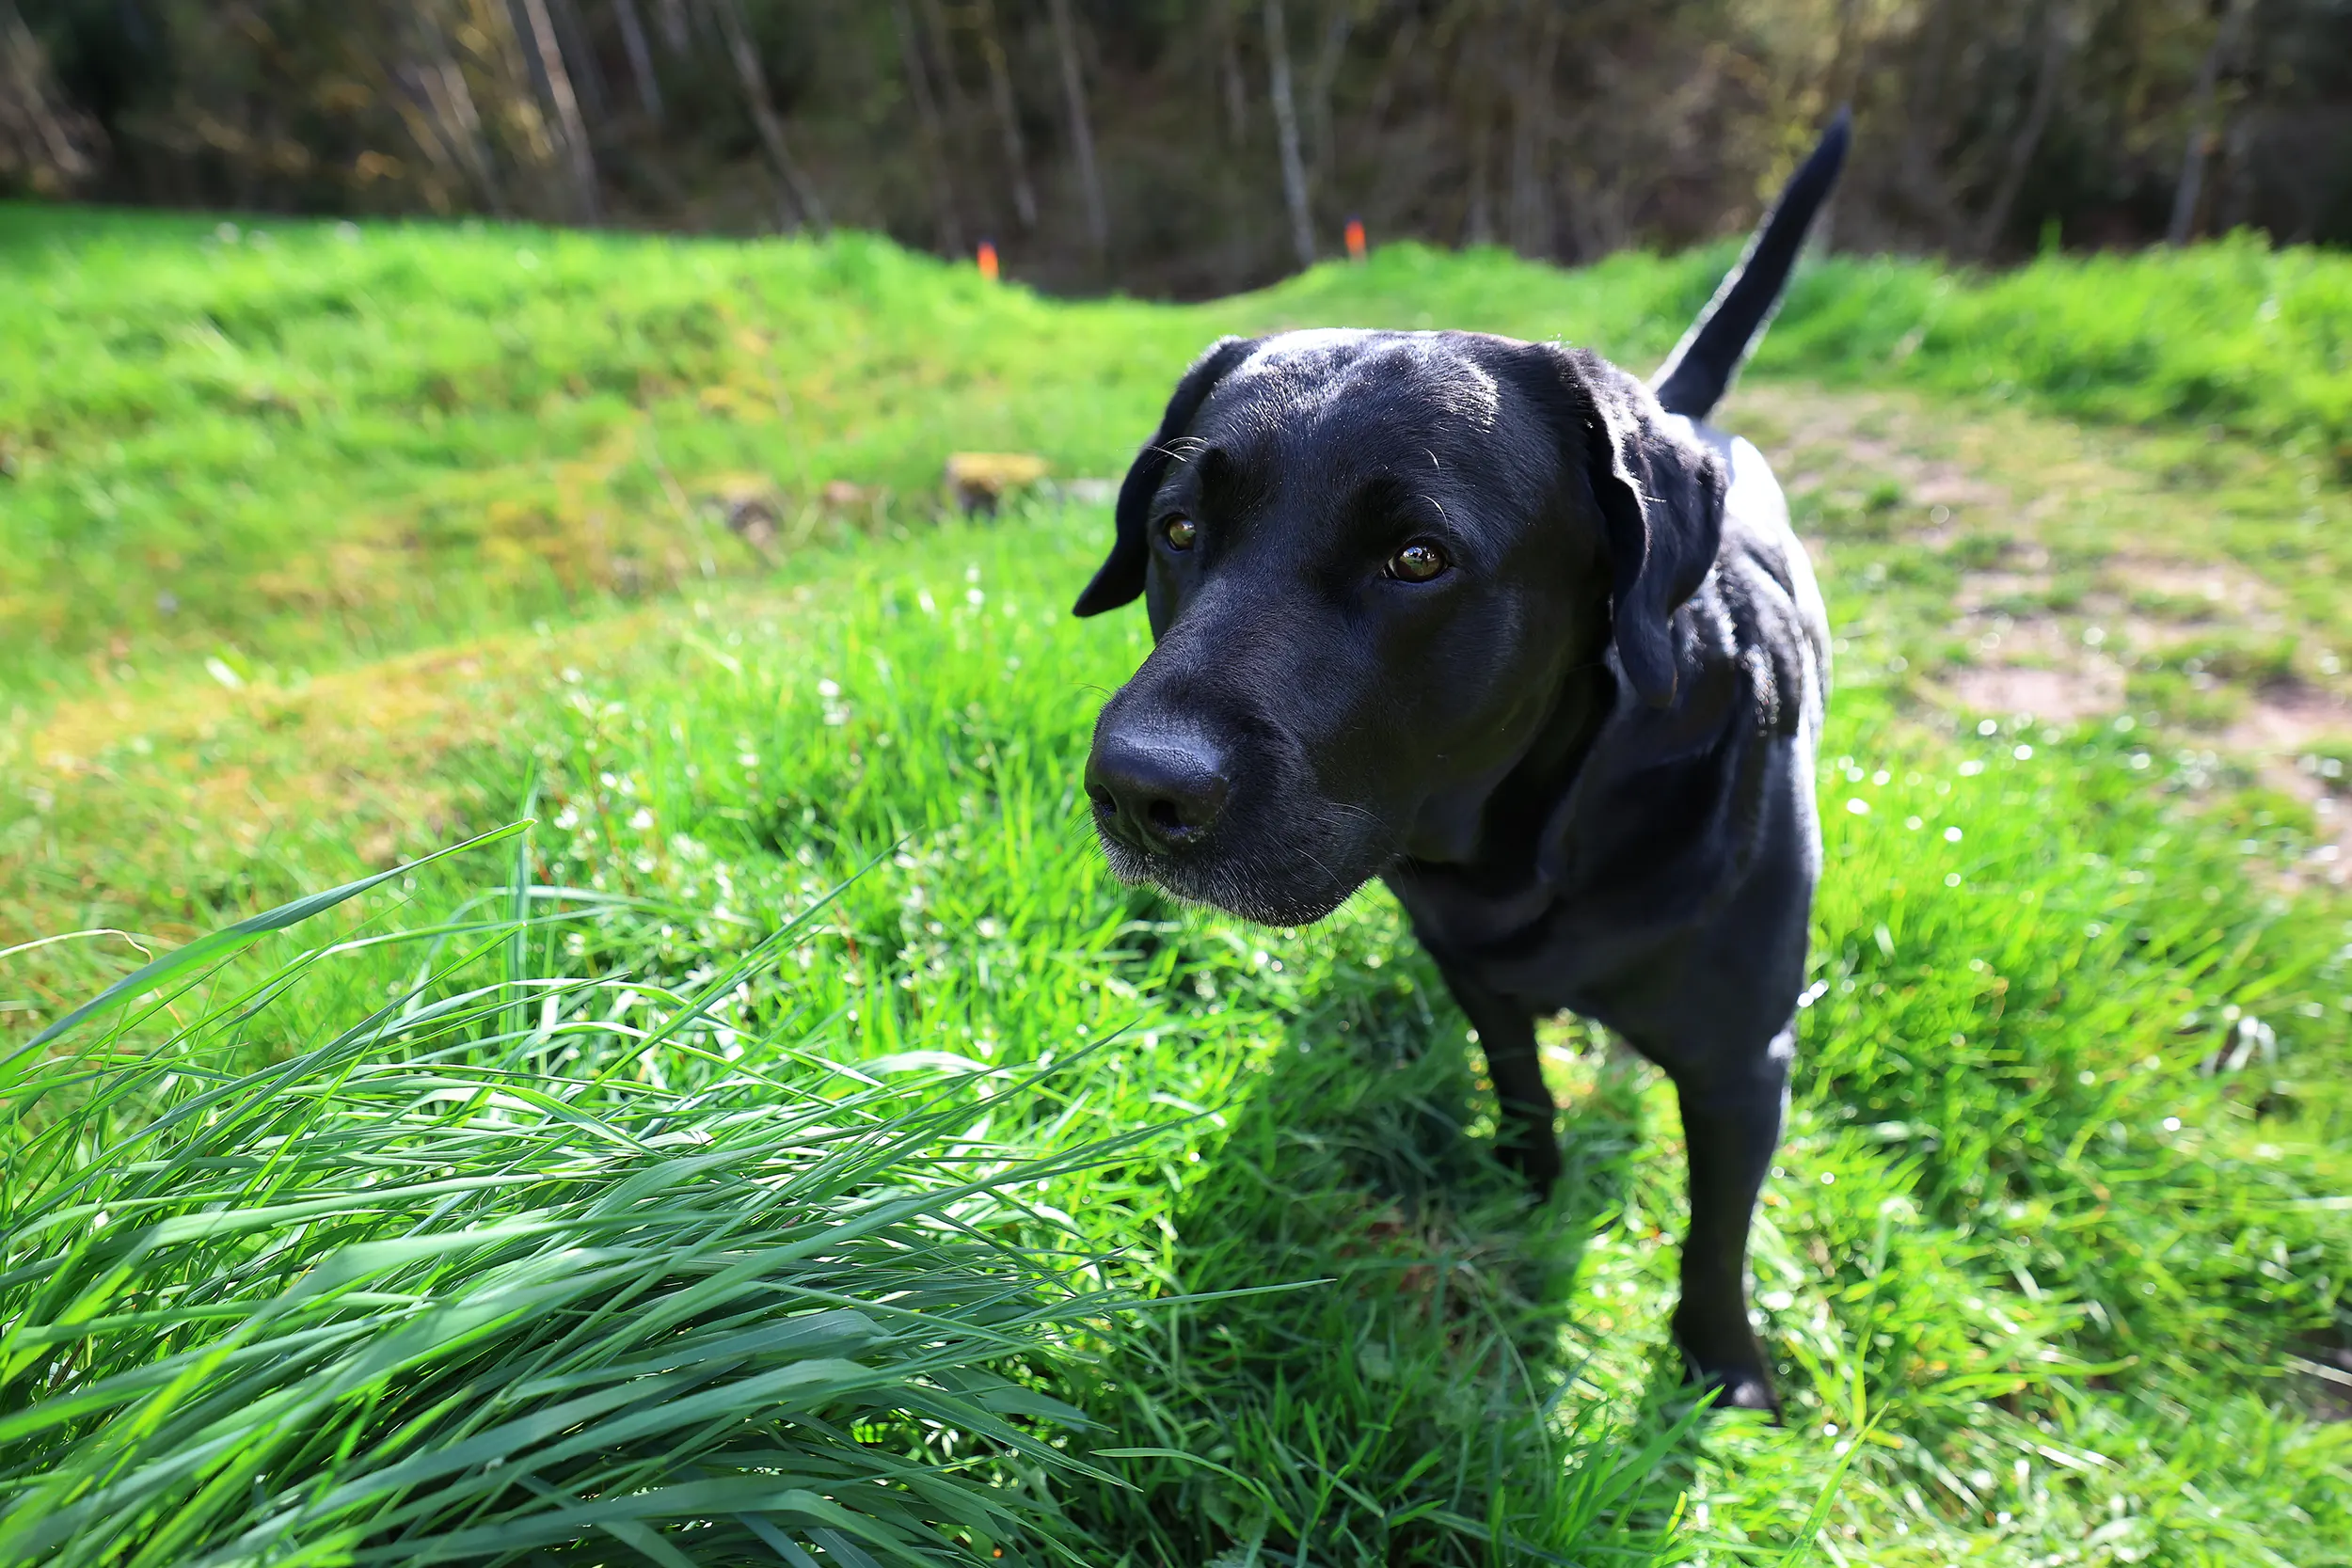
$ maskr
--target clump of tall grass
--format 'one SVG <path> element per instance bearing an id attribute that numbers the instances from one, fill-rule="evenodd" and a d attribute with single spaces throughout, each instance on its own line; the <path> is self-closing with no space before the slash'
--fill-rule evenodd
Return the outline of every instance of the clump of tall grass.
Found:
<path id="1" fill-rule="evenodd" d="M 1116 1338 L 1120 1299 L 1022 1195 L 1053 1175 L 1120 1153 L 1136 1135 L 1041 1159 L 987 1141 L 981 1095 L 827 1061 L 828 1023 L 776 1001 L 765 972 L 816 909 L 695 985 L 533 976 L 520 960 L 580 910 L 546 889 L 486 918 L 321 948 L 210 1003 L 167 958 L 139 977 L 149 1013 L 175 1005 L 189 1018 L 138 1052 L 120 1030 L 0 1065 L 11 1114 L 0 1179 L 0 1562 L 202 1565 L 470 1560 L 916 1564 L 1086 1560 L 1052 1483 L 1096 1471 L 1072 1444 L 1087 1418 L 1045 1391 L 1057 1364 Z M 370 1015 L 317 1043 L 275 1037 L 279 1006 L 321 966 L 404 939 L 417 945 L 413 975 Z"/>

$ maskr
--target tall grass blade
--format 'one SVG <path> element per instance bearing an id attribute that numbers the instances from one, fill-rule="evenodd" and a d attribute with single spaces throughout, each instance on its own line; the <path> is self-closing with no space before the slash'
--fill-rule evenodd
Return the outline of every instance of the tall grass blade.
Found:
<path id="1" fill-rule="evenodd" d="M 362 879 L 305 896 L 211 932 L 136 969 L 38 1033 L 8 1059 L 54 1042 L 89 1016 L 199 965 L 227 957 L 254 938 L 296 925 L 391 879 L 438 861 L 501 841 L 527 831 L 532 824 L 525 819 Z"/>

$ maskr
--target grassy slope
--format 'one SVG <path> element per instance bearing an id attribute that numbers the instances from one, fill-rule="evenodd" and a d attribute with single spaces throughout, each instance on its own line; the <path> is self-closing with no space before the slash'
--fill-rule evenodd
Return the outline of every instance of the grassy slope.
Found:
<path id="1" fill-rule="evenodd" d="M 824 503 L 829 480 L 896 495 L 900 515 L 927 513 L 942 453 L 961 447 L 1038 451 L 1066 474 L 1115 473 L 1181 364 L 1213 335 L 1297 323 L 1459 326 L 1576 340 L 1640 364 L 1663 352 L 1710 290 L 1726 254 L 1621 259 L 1568 275 L 1489 252 L 1457 259 L 1397 246 L 1362 269 L 1329 265 L 1268 293 L 1193 309 L 1053 304 L 867 239 L 754 245 L 532 231 L 290 224 L 229 244 L 200 223 L 0 208 L 0 451 L 14 478 L 0 480 L 0 690 L 190 666 L 206 657 L 294 668 L 432 642 L 445 633 L 755 566 L 754 553 L 712 522 L 706 499 L 761 484 L 779 491 L 787 538 L 875 523 L 886 496 Z M 2317 469 L 2352 463 L 2352 262 L 2232 244 L 2134 261 L 2054 260 L 1980 285 L 1917 263 L 1836 261 L 1802 279 L 1758 367 L 2029 398 L 2072 413 L 2210 421 L 2263 437 Z M 2340 578 L 2352 547 L 2317 542 L 2313 561 Z"/>
<path id="2" fill-rule="evenodd" d="M 2352 1428 L 2304 1421 L 2314 1389 L 2279 1368 L 2342 1335 L 2350 1191 L 2333 920 L 2275 901 L 2245 875 L 2241 847 L 2193 819 L 2165 813 L 2127 739 L 2010 734 L 1944 740 L 1898 718 L 1873 666 L 1848 670 L 1833 747 L 1826 894 L 1807 1071 L 1757 1257 L 1794 1418 L 1783 1433 L 1731 1422 L 1636 1467 L 1614 1498 L 1590 1489 L 1658 1427 L 1680 1151 L 1659 1085 L 1607 1067 L 1579 1030 L 1553 1038 L 1579 1181 L 1530 1217 L 1476 1158 L 1475 1059 L 1393 912 L 1376 895 L 1313 932 L 1281 936 L 1190 916 L 1108 883 L 1069 806 L 1092 703 L 1138 657 L 1142 628 L 1071 622 L 1060 611 L 1100 533 L 1100 514 L 1030 516 L 794 564 L 784 585 L 701 589 L 699 602 L 468 647 L 479 668 L 440 707 L 393 708 L 393 722 L 455 728 L 389 770 L 343 706 L 404 686 L 398 669 L 298 689 L 215 693 L 217 725 L 185 755 L 217 771 L 251 763 L 279 733 L 312 746 L 343 719 L 352 765 L 324 757 L 309 818 L 215 861 L 230 908 L 350 864 L 342 786 L 429 792 L 460 820 L 517 812 L 533 786 L 548 819 L 535 840 L 547 878 L 660 899 L 676 911 L 613 915 L 548 958 L 569 971 L 683 978 L 743 939 L 711 906 L 769 922 L 890 849 L 761 997 L 837 1017 L 849 1055 L 946 1050 L 997 1068 L 1059 1057 L 1125 1026 L 1051 1101 L 999 1120 L 1052 1142 L 1073 1110 L 1104 1127 L 1215 1112 L 1172 1129 L 1155 1159 L 1049 1188 L 1098 1244 L 1131 1249 L 1130 1277 L 1212 1290 L 1329 1277 L 1314 1291 L 1186 1310 L 1079 1381 L 1083 1402 L 1134 1448 L 1168 1448 L 1225 1465 L 1124 1460 L 1141 1494 L 1069 1492 L 1086 1524 L 1142 1561 L 1191 1562 L 1259 1536 L 1299 1561 L 1485 1560 L 1448 1514 L 1502 1527 L 1531 1551 L 1643 1551 L 1671 1519 L 1669 1555 L 1776 1555 L 1834 1481 L 1824 1548 L 1849 1561 L 2344 1561 Z M 1079 471 L 1108 470 L 1165 382 L 1212 325 L 1374 317 L 1543 330 L 1546 313 L 1636 324 L 1601 341 L 1633 356 L 1661 346 L 1706 270 L 1629 261 L 1565 279 L 1495 259 L 1403 255 L 1210 312 L 1046 307 L 843 241 L 827 251 L 649 246 L 612 275 L 587 240 L 295 235 L 278 252 L 199 264 L 244 282 L 251 310 L 310 323 L 278 334 L 288 402 L 313 391 L 323 412 L 301 420 L 193 372 L 218 346 L 165 333 L 135 392 L 13 392 L 6 420 L 39 436 L 21 480 L 44 506 L 72 491 L 73 420 L 143 422 L 123 466 L 151 463 L 147 513 L 118 507 L 117 553 L 92 556 L 88 593 L 135 606 L 159 582 L 202 628 L 125 622 L 136 645 L 171 658 L 239 639 L 239 653 L 327 664 L 372 645 L 254 594 L 257 557 L 284 558 L 294 497 L 348 487 L 421 515 L 430 494 L 452 534 L 377 546 L 456 580 L 497 560 L 494 503 L 564 476 L 548 453 L 616 432 L 654 445 L 681 487 L 736 469 L 917 484 L 946 444 L 1031 445 Z M 205 575 L 146 560 L 146 539 L 197 514 L 156 479 L 242 451 L 246 554 L 224 547 Z M 691 325 L 698 267 L 787 273 L 739 320 L 616 349 L 581 326 L 623 299 Z M 287 1001 L 258 1045 L 340 1028 L 400 970 L 360 954 Z M 650 550 L 678 533 L 650 456 L 576 482 Z M 433 279 L 301 317 L 333 268 L 289 261 L 301 245 Z M 435 443 L 405 414 L 405 361 L 474 364 Z M 65 790 L 45 814 L 17 812 L 7 832 L 74 838 L 107 832 L 103 792 Z M 500 291 L 521 339 L 431 317 L 466 286 Z M 646 414 L 564 382 L 643 369 L 675 378 Z M 1826 306 L 1784 322 L 1785 353 L 1836 371 Z M 1965 383 L 1983 371 L 1928 338 L 1903 372 Z M 2301 405 L 2256 399 L 2235 416 L 2303 434 L 2328 427 Z M 417 911 L 449 907 L 469 885 L 445 869 L 419 877 Z M 414 582 L 380 590 L 416 620 L 373 645 L 432 637 Z M 2178 264 L 2270 287 L 2249 257 L 2203 252 Z M 564 600 L 510 585 L 486 609 L 503 616 Z M 519 243 L 580 296 L 526 283 Z M 2224 1045 L 2251 1041 L 2245 1062 L 2208 1078 L 2198 1066 Z M 284 266 L 315 292 L 276 304 L 262 290 Z M 124 228 L 126 253 L 202 231 Z M 755 354 L 732 333 L 840 359 Z M 71 594 L 39 601 L 62 628 L 81 612 Z"/>

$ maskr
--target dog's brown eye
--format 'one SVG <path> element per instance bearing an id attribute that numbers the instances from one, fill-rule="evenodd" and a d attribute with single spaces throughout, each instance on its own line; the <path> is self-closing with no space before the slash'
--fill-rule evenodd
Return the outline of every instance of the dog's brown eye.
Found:
<path id="1" fill-rule="evenodd" d="M 1197 527 L 1193 521 L 1184 516 L 1177 516 L 1168 519 L 1162 526 L 1163 536 L 1171 549 L 1183 551 L 1192 548 L 1197 539 Z"/>
<path id="2" fill-rule="evenodd" d="M 1413 582 L 1428 581 L 1446 570 L 1449 563 L 1443 553 L 1436 546 L 1425 543 L 1414 543 L 1404 547 L 1387 564 L 1388 575 L 1399 579 Z"/>

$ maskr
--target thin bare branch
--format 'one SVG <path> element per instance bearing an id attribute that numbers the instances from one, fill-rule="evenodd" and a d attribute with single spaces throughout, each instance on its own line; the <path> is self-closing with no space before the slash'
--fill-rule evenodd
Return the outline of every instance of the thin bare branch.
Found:
<path id="1" fill-rule="evenodd" d="M 591 223 L 601 221 L 601 207 L 596 172 L 586 129 L 546 0 L 518 0 L 531 34 L 531 40 L 546 91 L 554 110 L 564 153 L 573 182 L 576 212 L 580 220 Z"/>
<path id="2" fill-rule="evenodd" d="M 764 149 L 787 196 L 783 214 L 787 229 L 803 223 L 821 231 L 828 226 L 825 210 L 817 191 L 790 152 L 782 119 L 775 107 L 758 55 L 738 0 L 710 0 Z"/>
<path id="3" fill-rule="evenodd" d="M 1074 23 L 1071 13 L 1069 0 L 1051 0 L 1050 9 L 1057 49 L 1073 148 L 1086 208 L 1089 241 L 1098 265 L 1108 253 L 1108 227 Z"/>
<path id="4" fill-rule="evenodd" d="M 635 0 L 613 0 L 615 14 L 640 106 L 654 124 L 660 125 L 664 119 L 664 107 L 648 41 Z"/>
<path id="5" fill-rule="evenodd" d="M 992 0 L 977 0 L 975 11 L 980 44 L 990 77 L 992 102 L 1004 145 L 1016 215 L 1024 230 L 1035 229 L 1038 214 L 1035 194 L 1028 171 L 1025 140 L 1021 129 L 1009 64 L 998 35 Z"/>
<path id="6" fill-rule="evenodd" d="M 922 51 L 907 0 L 892 0 L 892 18 L 910 90 L 916 113 L 918 134 L 933 197 L 937 244 L 945 254 L 957 255 L 964 250 L 962 232 L 943 146 L 944 135 L 939 108 L 922 56 Z"/>
<path id="7" fill-rule="evenodd" d="M 1291 226 L 1293 242 L 1301 268 L 1314 264 L 1316 250 L 1306 174 L 1301 155 L 1282 0 L 1265 0 L 1263 13 L 1269 58 L 1269 93 L 1276 123 L 1285 200 Z"/>

